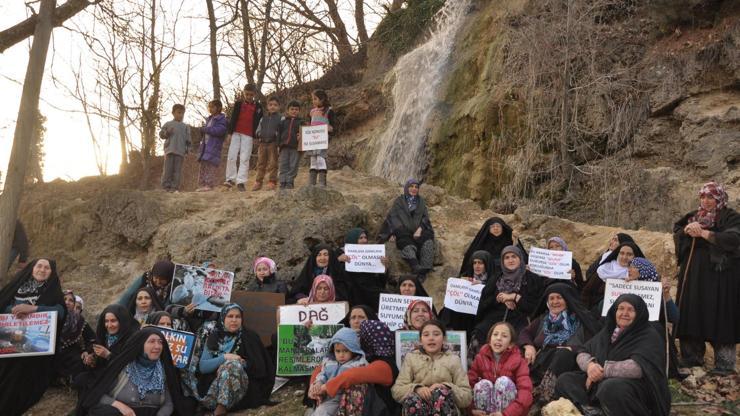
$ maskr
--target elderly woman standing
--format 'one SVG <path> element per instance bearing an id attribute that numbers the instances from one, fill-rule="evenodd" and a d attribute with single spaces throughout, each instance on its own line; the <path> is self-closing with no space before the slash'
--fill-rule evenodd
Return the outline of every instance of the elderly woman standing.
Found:
<path id="1" fill-rule="evenodd" d="M 715 352 L 715 374 L 725 375 L 735 373 L 736 345 L 740 340 L 740 311 L 738 304 L 740 297 L 740 214 L 727 206 L 728 196 L 722 186 L 714 182 L 709 182 L 699 191 L 700 207 L 681 218 L 674 226 L 674 238 L 678 260 L 680 266 L 677 298 L 680 314 L 676 334 L 680 341 L 681 353 L 685 366 L 698 366 L 704 363 L 705 342 L 711 342 Z"/>
<path id="2" fill-rule="evenodd" d="M 404 186 L 404 193 L 395 200 L 381 228 L 379 237 L 381 241 L 395 241 L 397 247 L 401 252 L 401 256 L 411 267 L 413 273 L 418 274 L 422 281 L 428 272 L 432 270 L 435 251 L 434 233 L 425 200 L 419 194 L 420 182 L 414 179 L 409 179 Z"/>

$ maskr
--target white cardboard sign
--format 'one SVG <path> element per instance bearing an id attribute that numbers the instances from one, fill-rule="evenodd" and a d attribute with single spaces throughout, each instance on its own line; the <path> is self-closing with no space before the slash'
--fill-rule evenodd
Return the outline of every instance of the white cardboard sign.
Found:
<path id="1" fill-rule="evenodd" d="M 392 331 L 402 328 L 404 324 L 404 316 L 409 304 L 415 300 L 422 300 L 428 303 L 431 310 L 432 306 L 432 298 L 430 297 L 407 296 L 394 294 L 380 294 L 378 316 L 381 321 L 387 324 Z"/>
<path id="2" fill-rule="evenodd" d="M 454 278 L 452 277 L 447 279 L 447 284 L 444 302 L 444 307 L 461 313 L 476 315 L 482 291 L 485 285 L 481 284 L 474 285 L 466 279 Z"/>
<path id="3" fill-rule="evenodd" d="M 300 325 L 310 320 L 316 325 L 329 325 L 336 324 L 346 317 L 348 310 L 348 302 L 335 302 L 333 303 L 326 303 L 303 305 L 290 305 L 280 306 L 278 310 L 278 325 Z"/>
<path id="4" fill-rule="evenodd" d="M 344 247 L 344 254 L 350 258 L 349 262 L 345 263 L 345 269 L 349 272 L 378 273 L 385 273 L 385 267 L 381 261 L 381 257 L 385 257 L 385 244 L 346 244 Z"/>
<path id="5" fill-rule="evenodd" d="M 606 316 L 609 310 L 612 305 L 620 295 L 628 293 L 637 295 L 643 299 L 647 305 L 649 313 L 649 321 L 658 321 L 662 304 L 662 282 L 641 281 L 637 280 L 628 282 L 621 279 L 607 279 L 602 312 L 602 316 Z"/>
<path id="6" fill-rule="evenodd" d="M 532 247 L 529 253 L 529 270 L 534 273 L 550 278 L 557 279 L 571 280 L 570 270 L 572 269 L 572 252 L 568 251 L 562 251 L 550 250 Z"/>
<path id="7" fill-rule="evenodd" d="M 301 135 L 302 151 L 317 150 L 321 150 L 328 149 L 328 125 L 303 126 L 301 128 Z"/>

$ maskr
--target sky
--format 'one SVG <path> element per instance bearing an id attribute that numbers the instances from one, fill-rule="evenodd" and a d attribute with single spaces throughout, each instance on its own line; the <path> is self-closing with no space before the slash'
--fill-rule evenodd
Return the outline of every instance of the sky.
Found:
<path id="1" fill-rule="evenodd" d="M 78 101 L 69 96 L 62 85 L 72 86 L 73 74 L 72 68 L 79 68 L 83 74 L 92 72 L 86 63 L 90 61 L 91 55 L 80 35 L 63 27 L 57 27 L 52 34 L 52 42 L 48 52 L 39 108 L 42 114 L 47 117 L 44 147 L 44 181 L 50 181 L 55 179 L 72 180 L 100 174 L 96 163 L 96 151 Z M 0 171 L 5 172 L 10 156 L 14 131 L 31 42 L 30 38 L 0 54 L 0 88 L 4 99 L 0 101 Z M 210 62 L 208 56 L 208 24 L 205 18 L 205 7 L 199 2 L 188 2 L 182 9 L 177 31 L 192 37 L 193 43 L 200 42 L 192 48 L 194 52 L 204 52 L 203 56 L 193 56 L 190 89 L 209 91 L 211 83 Z M 98 159 L 103 163 L 107 174 L 117 173 L 121 158 L 116 126 L 96 117 L 93 121 L 93 129 L 99 137 Z M 163 113 L 161 117 L 162 122 L 169 119 L 169 109 L 174 102 L 171 89 L 183 90 L 184 79 L 180 71 L 184 64 L 185 57 L 181 55 L 176 57 L 163 76 Z M 0 31 L 25 19 L 28 14 L 24 0 L 0 1 Z M 219 59 L 221 81 L 225 90 L 230 91 L 243 85 L 245 81 L 236 62 L 225 59 Z M 100 30 L 94 24 L 90 7 L 71 19 L 65 25 L 91 31 Z M 187 105 L 185 122 L 195 125 L 203 124 L 199 114 L 203 112 L 198 103 Z M 380 18 L 376 15 L 370 15 L 367 20 L 368 31 L 372 31 Z M 344 10 L 345 22 L 352 24 L 352 10 Z M 174 0 L 163 0 L 178 5 L 185 3 Z M 177 46 L 181 47 L 189 42 L 185 39 Z"/>

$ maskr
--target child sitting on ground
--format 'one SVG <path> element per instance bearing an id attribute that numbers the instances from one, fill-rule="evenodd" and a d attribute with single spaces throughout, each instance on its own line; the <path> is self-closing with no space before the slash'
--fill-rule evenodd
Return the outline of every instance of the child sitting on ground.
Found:
<path id="1" fill-rule="evenodd" d="M 368 365 L 362 350 L 357 332 L 349 328 L 342 328 L 331 339 L 328 352 L 321 364 L 322 368 L 308 391 L 311 396 L 326 396 L 326 383 L 340 374 L 349 369 Z M 311 416 L 334 416 L 337 412 L 341 395 L 337 394 L 334 398 L 320 399 L 320 402 L 314 410 Z"/>

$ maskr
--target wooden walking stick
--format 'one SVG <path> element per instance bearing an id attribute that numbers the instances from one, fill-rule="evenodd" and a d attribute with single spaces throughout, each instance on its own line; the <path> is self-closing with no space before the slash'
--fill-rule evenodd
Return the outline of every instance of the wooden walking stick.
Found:
<path id="1" fill-rule="evenodd" d="M 689 256 L 687 261 L 681 286 L 680 290 L 678 293 L 679 305 L 679 310 L 680 310 L 684 297 L 684 291 L 687 279 L 688 279 L 688 273 L 693 255 L 696 241 L 696 237 L 692 237 L 692 242 Z"/>

